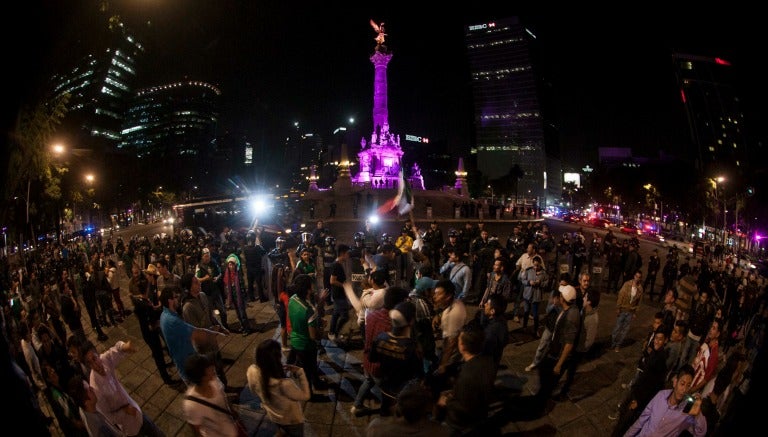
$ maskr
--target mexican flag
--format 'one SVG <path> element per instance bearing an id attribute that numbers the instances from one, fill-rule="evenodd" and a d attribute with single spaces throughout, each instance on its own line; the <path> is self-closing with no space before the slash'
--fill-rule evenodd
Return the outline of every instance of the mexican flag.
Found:
<path id="1" fill-rule="evenodd" d="M 405 178 L 403 168 L 400 169 L 399 178 L 398 189 L 397 193 L 394 197 L 383 204 L 377 209 L 378 214 L 383 215 L 397 208 L 398 213 L 401 215 L 409 213 L 413 208 L 414 204 L 414 200 L 409 182 Z"/>

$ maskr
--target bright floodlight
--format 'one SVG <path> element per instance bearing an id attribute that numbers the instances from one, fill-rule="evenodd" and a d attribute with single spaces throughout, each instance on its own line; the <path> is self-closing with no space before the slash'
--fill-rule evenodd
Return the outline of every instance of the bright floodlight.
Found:
<path id="1" fill-rule="evenodd" d="M 255 198 L 251 200 L 251 209 L 255 216 L 260 216 L 266 213 L 269 207 L 269 205 L 264 198 Z"/>
<path id="2" fill-rule="evenodd" d="M 376 214 L 369 216 L 368 220 L 371 224 L 375 225 L 379 223 L 379 218 Z"/>

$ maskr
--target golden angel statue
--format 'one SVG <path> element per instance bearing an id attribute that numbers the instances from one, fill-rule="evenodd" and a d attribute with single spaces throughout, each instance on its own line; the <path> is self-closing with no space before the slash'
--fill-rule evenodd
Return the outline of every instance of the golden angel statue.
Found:
<path id="1" fill-rule="evenodd" d="M 373 19 L 372 19 L 371 18 L 370 23 L 373 28 L 377 33 L 375 40 L 379 46 L 384 44 L 386 35 L 384 27 L 384 23 L 377 24 Z"/>

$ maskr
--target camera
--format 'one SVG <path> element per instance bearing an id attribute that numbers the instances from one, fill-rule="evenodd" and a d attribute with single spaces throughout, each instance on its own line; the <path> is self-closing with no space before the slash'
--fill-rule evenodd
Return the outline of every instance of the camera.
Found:
<path id="1" fill-rule="evenodd" d="M 683 400 L 683 412 L 687 414 L 689 413 L 692 407 L 695 402 L 695 398 L 691 395 L 686 395 Z"/>

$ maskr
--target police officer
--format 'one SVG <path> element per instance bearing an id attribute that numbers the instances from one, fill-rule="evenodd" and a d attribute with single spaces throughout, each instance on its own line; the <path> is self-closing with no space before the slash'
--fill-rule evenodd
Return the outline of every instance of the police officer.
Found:
<path id="1" fill-rule="evenodd" d="M 245 262 L 247 274 L 248 290 L 248 297 L 251 302 L 255 301 L 257 295 L 260 302 L 266 302 L 268 298 L 263 286 L 264 273 L 263 268 L 263 256 L 268 253 L 256 240 L 256 234 L 253 230 L 249 230 L 246 235 L 246 244 L 242 251 L 245 258 Z"/>

